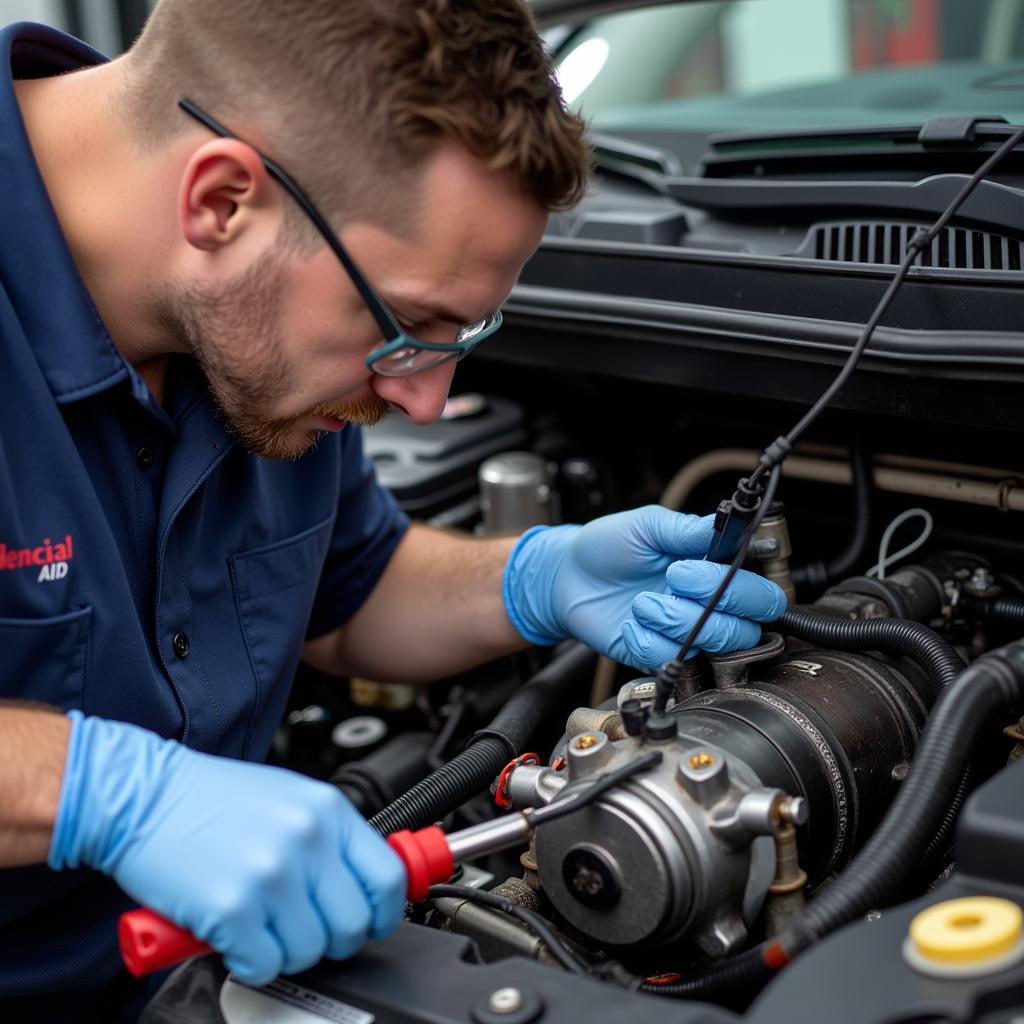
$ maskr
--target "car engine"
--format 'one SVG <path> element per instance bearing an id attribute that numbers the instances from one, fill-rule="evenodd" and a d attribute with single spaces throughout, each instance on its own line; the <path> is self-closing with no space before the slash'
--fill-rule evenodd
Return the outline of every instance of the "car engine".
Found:
<path id="1" fill-rule="evenodd" d="M 1016 469 L 1020 442 L 1019 269 L 927 263 L 924 254 L 965 193 L 963 175 L 951 175 L 929 201 L 936 226 L 915 225 L 896 278 L 887 253 L 872 261 L 670 247 L 646 235 L 615 233 L 641 213 L 691 215 L 693 181 L 644 195 L 622 146 L 600 192 L 546 238 L 507 304 L 507 330 L 468 364 L 441 420 L 423 429 L 392 415 L 364 435 L 379 478 L 415 520 L 484 536 L 576 521 L 651 502 L 728 521 L 761 465 L 769 483 L 733 560 L 778 582 L 791 604 L 751 651 L 677 658 L 647 677 L 572 643 L 500 660 L 424 689 L 354 678 L 340 699 L 338 681 L 303 672 L 275 743 L 275 761 L 339 785 L 381 835 L 445 847 L 444 871 L 415 894 L 400 934 L 350 960 L 250 991 L 202 960 L 173 976 L 142 1018 L 154 1024 L 188 1002 L 196 1020 L 395 1020 L 525 1024 L 586 1013 L 596 1020 L 767 1021 L 1019 1020 L 1024 1000 L 1024 820 L 1020 800 L 1024 738 L 1024 551 L 1016 516 L 1024 507 L 1024 473 Z M 964 145 L 977 119 L 925 124 L 921 139 L 953 148 Z M 720 209 L 717 228 L 743 229 Z M 800 215 L 821 216 L 816 198 Z M 803 415 L 790 436 L 777 429 Z"/>
<path id="2" fill-rule="evenodd" d="M 403 687 L 352 679 L 349 704 L 332 703 L 314 672 L 301 679 L 276 745 L 278 759 L 341 785 L 383 835 L 442 823 L 451 836 L 504 834 L 503 842 L 467 842 L 452 882 L 411 907 L 399 936 L 359 956 L 253 992 L 215 973 L 217 1020 L 277 1020 L 283 1006 L 367 1007 L 382 1020 L 557 1020 L 580 1004 L 599 1021 L 643 1011 L 667 1020 L 711 1013 L 724 1019 L 782 1020 L 798 982 L 807 1020 L 831 1007 L 837 985 L 851 992 L 838 1019 L 882 1021 L 920 1010 L 922 974 L 901 951 L 909 915 L 954 896 L 1024 891 L 1017 760 L 1024 745 L 1019 703 L 1006 695 L 979 717 L 955 694 L 970 666 L 980 673 L 994 651 L 1021 636 L 1024 614 L 1021 551 L 1013 526 L 1022 496 L 1019 478 L 1001 468 L 872 447 L 885 443 L 874 424 L 845 448 L 810 443 L 794 453 L 783 488 L 752 543 L 748 566 L 772 578 L 792 595 L 791 607 L 752 650 L 689 658 L 665 704 L 669 725 L 655 713 L 656 681 L 573 644 L 503 660 L 409 697 Z M 481 534 L 600 514 L 641 493 L 613 449 L 578 455 L 569 412 L 562 423 L 499 395 L 476 392 L 455 399 L 469 413 L 414 432 L 398 419 L 367 432 L 367 449 L 397 496 L 419 517 Z M 658 499 L 705 513 L 751 455 L 749 427 L 734 426 L 730 447 L 695 453 L 680 472 L 661 475 Z M 1024 969 L 943 980 L 942 1012 L 970 1020 L 986 999 L 1024 1000 Z M 874 970 L 867 961 L 884 949 L 903 979 L 876 999 L 854 998 Z M 790 941 L 803 934 L 790 964 L 772 978 L 747 970 L 753 954 Z M 892 559 L 893 547 L 916 538 L 911 516 L 883 537 L 911 500 L 936 526 L 912 554 Z M 580 808 L 528 829 L 514 822 L 582 797 Z M 388 972 L 411 961 L 440 985 L 428 991 Z M 183 998 L 175 976 L 147 1012 L 151 1020 Z M 937 713 L 947 715 L 938 758 L 921 744 Z M 195 1010 L 196 980 L 209 957 L 181 969 Z M 813 909 L 830 899 L 846 904 L 819 929 Z M 863 940 L 861 929 L 873 928 L 864 953 L 825 952 Z M 884 868 L 891 876 L 859 893 L 860 879 Z M 615 774 L 621 781 L 592 800 L 585 794 Z M 464 987 L 488 990 L 467 1004 Z M 986 799 L 998 809 L 971 814 Z"/>

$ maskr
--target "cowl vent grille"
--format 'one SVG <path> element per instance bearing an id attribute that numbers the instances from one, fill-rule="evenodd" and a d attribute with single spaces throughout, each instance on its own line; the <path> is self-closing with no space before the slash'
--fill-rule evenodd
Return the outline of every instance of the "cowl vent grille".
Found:
<path id="1" fill-rule="evenodd" d="M 813 226 L 798 254 L 828 261 L 865 263 L 896 266 L 900 264 L 910 240 L 919 228 L 928 226 L 909 223 L 852 221 L 823 223 Z M 962 269 L 1021 271 L 1024 266 L 1024 241 L 993 233 L 948 226 L 933 240 L 930 250 L 922 253 L 915 262 L 916 266 Z"/>

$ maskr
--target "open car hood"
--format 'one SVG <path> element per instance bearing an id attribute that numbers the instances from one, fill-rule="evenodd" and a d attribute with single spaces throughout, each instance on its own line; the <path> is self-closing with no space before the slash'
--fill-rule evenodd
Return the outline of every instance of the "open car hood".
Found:
<path id="1" fill-rule="evenodd" d="M 660 3 L 680 2 L 678 0 L 527 0 L 539 25 L 543 27 L 567 21 L 579 22 L 598 14 L 604 14 L 637 8 L 654 6 Z"/>

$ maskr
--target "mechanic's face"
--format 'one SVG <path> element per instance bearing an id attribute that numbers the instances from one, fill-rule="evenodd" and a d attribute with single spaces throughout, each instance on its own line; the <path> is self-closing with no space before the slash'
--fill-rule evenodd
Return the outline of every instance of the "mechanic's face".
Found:
<path id="1" fill-rule="evenodd" d="M 452 360 L 409 377 L 381 377 L 368 370 L 364 357 L 383 340 L 374 321 L 343 267 L 325 245 L 302 257 L 279 244 L 226 284 L 176 286 L 169 297 L 168 315 L 200 363 L 230 428 L 254 452 L 267 458 L 296 458 L 309 449 L 322 432 L 340 429 L 346 423 L 373 424 L 395 407 L 415 423 L 428 424 L 441 414 L 456 365 Z M 339 231 L 342 241 L 378 294 L 408 332 L 427 341 L 452 341 L 462 323 L 480 319 L 502 305 L 523 264 L 538 244 L 547 216 L 503 177 L 487 170 L 468 154 L 454 146 L 440 150 L 428 163 L 415 233 L 402 239 L 368 223 L 351 224 Z"/>

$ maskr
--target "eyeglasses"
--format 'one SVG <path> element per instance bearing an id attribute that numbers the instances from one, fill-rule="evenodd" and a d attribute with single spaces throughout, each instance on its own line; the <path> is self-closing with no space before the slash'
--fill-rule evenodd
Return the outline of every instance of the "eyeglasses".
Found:
<path id="1" fill-rule="evenodd" d="M 275 178 L 305 212 L 342 264 L 380 329 L 384 340 L 367 355 L 365 361 L 368 368 L 378 374 L 391 377 L 407 376 L 425 370 L 452 359 L 460 360 L 502 325 L 502 316 L 499 310 L 480 321 L 462 326 L 451 343 L 431 342 L 416 338 L 405 332 L 394 315 L 377 295 L 328 223 L 298 185 L 283 168 L 256 148 L 252 147 L 271 176 Z M 177 103 L 185 112 L 220 137 L 244 141 L 183 96 Z"/>

